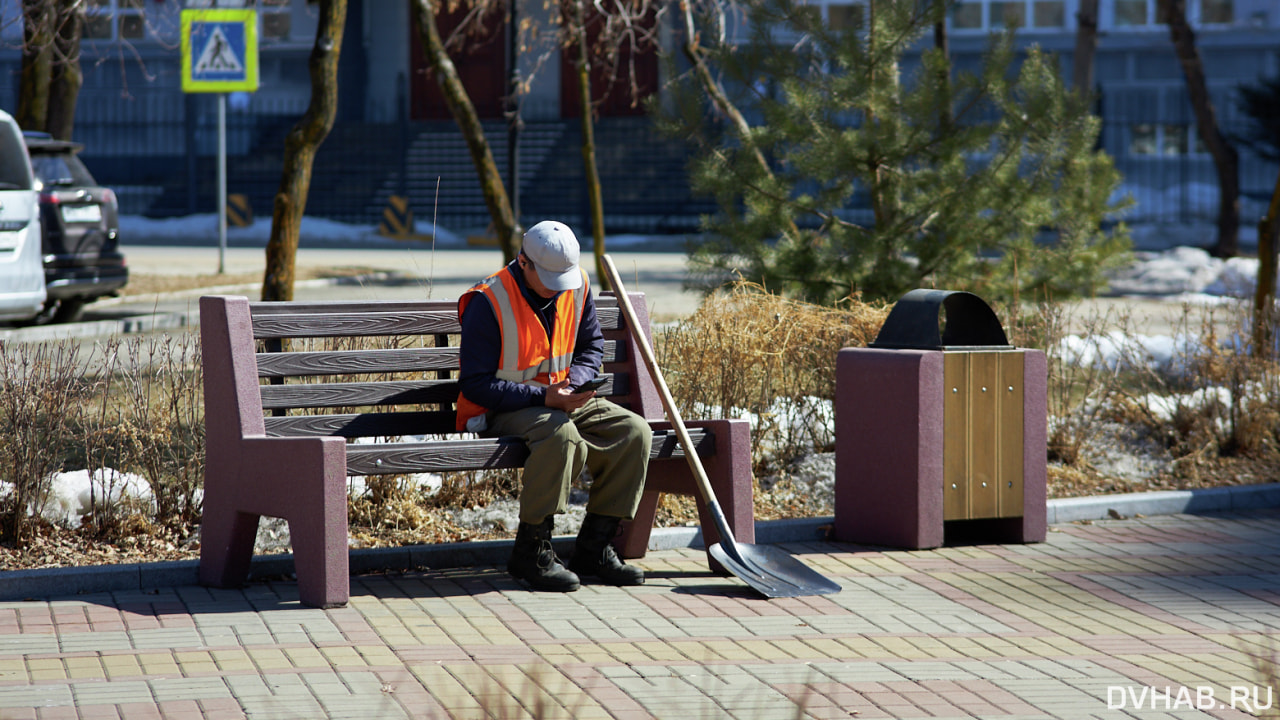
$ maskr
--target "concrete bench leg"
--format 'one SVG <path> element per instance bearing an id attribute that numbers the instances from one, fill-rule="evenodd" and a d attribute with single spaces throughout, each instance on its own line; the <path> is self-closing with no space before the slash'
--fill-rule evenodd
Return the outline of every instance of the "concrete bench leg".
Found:
<path id="1" fill-rule="evenodd" d="M 708 429 L 716 437 L 716 453 L 701 459 L 716 498 L 737 541 L 753 544 L 755 537 L 749 423 L 744 420 L 689 421 L 688 426 Z M 686 458 L 673 458 L 651 462 L 643 496 L 635 520 L 626 524 L 616 546 L 623 558 L 641 558 L 646 553 L 660 495 L 664 492 L 696 496 L 704 542 L 707 547 L 719 542 L 721 537 L 699 493 L 696 480 Z M 709 567 L 717 573 L 728 574 L 707 552 Z M 666 423 L 652 423 L 655 429 L 670 428 Z"/>
<path id="2" fill-rule="evenodd" d="M 309 438 L 250 438 L 238 443 L 237 453 L 220 453 L 211 448 L 207 473 L 201 557 L 200 582 L 225 588 L 242 584 L 248 574 L 259 515 L 284 518 L 289 522 L 300 603 L 323 608 L 345 605 L 349 597 L 349 573 L 346 484 L 345 441 L 337 437 Z M 215 458 L 238 458 L 239 465 Z"/>
<path id="3" fill-rule="evenodd" d="M 233 503 L 206 491 L 202 521 L 199 578 L 200 584 L 222 588 L 237 587 L 243 584 L 249 571 L 260 515 L 240 512 L 233 509 Z"/>

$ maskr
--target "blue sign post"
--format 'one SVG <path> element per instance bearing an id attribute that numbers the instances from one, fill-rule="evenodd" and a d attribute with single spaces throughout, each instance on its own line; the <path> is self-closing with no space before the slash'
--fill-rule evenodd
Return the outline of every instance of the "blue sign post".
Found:
<path id="1" fill-rule="evenodd" d="M 226 92 L 256 92 L 259 83 L 257 29 L 257 13 L 251 9 L 196 9 L 181 11 L 181 30 L 182 88 L 184 92 L 206 92 L 218 94 L 218 179 L 219 275 L 225 272 L 227 209 L 226 174 Z"/>

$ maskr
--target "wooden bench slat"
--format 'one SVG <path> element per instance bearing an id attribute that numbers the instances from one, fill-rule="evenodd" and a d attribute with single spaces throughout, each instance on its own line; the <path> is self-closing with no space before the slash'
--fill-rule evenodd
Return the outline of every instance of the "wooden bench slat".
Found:
<path id="1" fill-rule="evenodd" d="M 326 314 L 335 312 L 380 313 L 420 312 L 424 310 L 452 312 L 456 314 L 457 299 L 444 299 L 440 300 L 356 300 L 334 301 L 253 301 L 248 304 L 252 317 L 287 314 Z M 618 301 L 613 296 L 596 294 L 595 301 L 597 308 L 608 308 L 616 310 Z"/>
<path id="2" fill-rule="evenodd" d="M 419 435 L 446 434 L 455 432 L 455 413 L 451 411 L 404 411 L 400 412 L 290 416 L 264 418 L 267 435 L 278 437 L 301 436 L 337 436 L 346 438 L 399 436 L 408 433 Z"/>
<path id="3" fill-rule="evenodd" d="M 394 313 L 432 311 L 451 312 L 456 316 L 457 299 L 444 300 L 351 300 L 329 301 L 253 301 L 249 303 L 250 311 L 253 317 L 274 315 L 348 313 Z"/>
<path id="4" fill-rule="evenodd" d="M 458 382 L 453 380 L 419 380 L 357 383 L 327 383 L 264 385 L 260 386 L 263 409 L 268 410 L 300 408 L 353 407 L 453 403 L 458 397 Z"/>
<path id="5" fill-rule="evenodd" d="M 366 475 L 473 470 L 522 467 L 529 453 L 523 441 L 514 436 L 490 439 L 451 439 L 436 441 L 378 444 L 352 444 L 347 446 L 347 472 L 351 475 Z M 660 430 L 654 432 L 650 460 L 686 457 L 674 431 Z M 709 456 L 715 453 L 715 435 L 700 428 L 690 428 L 688 432 L 695 451 L 701 456 Z"/>
<path id="6" fill-rule="evenodd" d="M 281 377 L 350 374 L 409 372 L 443 370 L 456 370 L 459 364 L 457 347 L 429 348 L 389 349 L 338 351 L 316 351 L 279 353 L 269 352 L 256 354 L 259 377 Z"/>
<path id="7" fill-rule="evenodd" d="M 459 393 L 457 380 L 431 380 L 427 379 L 366 382 L 333 382 L 260 385 L 263 410 L 270 410 L 435 404 L 455 402 Z M 629 378 L 621 373 L 613 374 L 602 373 L 607 383 L 596 393 L 602 397 L 630 394 Z"/>
<path id="8" fill-rule="evenodd" d="M 458 333 L 460 329 L 456 314 L 442 311 L 414 312 L 407 311 L 398 313 L 330 313 L 267 315 L 253 318 L 254 339 L 277 338 L 376 336 Z"/>
<path id="9" fill-rule="evenodd" d="M 416 334 L 456 334 L 460 332 L 460 325 L 455 310 L 423 310 L 419 304 L 416 308 L 407 305 L 390 310 L 375 306 L 363 310 L 358 307 L 342 307 L 339 313 L 321 303 L 311 307 L 287 303 L 266 303 L 256 307 L 252 319 L 255 339 L 281 338 L 411 335 Z M 603 331 L 624 329 L 621 313 L 615 304 L 602 303 L 597 304 L 597 315 Z M 269 308 L 270 312 L 263 312 L 258 308 Z"/>
<path id="10" fill-rule="evenodd" d="M 256 353 L 256 359 L 259 377 L 283 377 L 327 375 L 457 370 L 459 365 L 459 349 L 455 347 L 424 347 L 363 350 L 308 351 Z M 625 344 L 610 340 L 605 342 L 603 363 L 625 362 Z"/>

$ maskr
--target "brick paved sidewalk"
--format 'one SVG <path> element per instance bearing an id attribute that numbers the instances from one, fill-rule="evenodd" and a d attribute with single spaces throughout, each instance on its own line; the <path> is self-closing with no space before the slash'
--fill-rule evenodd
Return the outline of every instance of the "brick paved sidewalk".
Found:
<path id="1" fill-rule="evenodd" d="M 761 600 L 736 579 L 707 575 L 701 550 L 660 551 L 639 562 L 650 574 L 644 587 L 620 589 L 591 586 L 567 595 L 530 594 L 494 567 L 354 578 L 349 607 L 326 611 L 300 608 L 292 582 L 258 583 L 238 592 L 189 587 L 0 604 L 0 718 L 516 718 L 946 718 L 1245 718 L 1259 705 L 1279 703 L 1253 656 L 1273 653 L 1272 634 L 1280 625 L 1280 511 L 1271 510 L 1227 515 L 1181 515 L 1052 527 L 1047 543 L 1027 546 L 973 546 L 910 553 L 830 543 L 784 546 L 845 587 L 838 595 L 793 599 Z"/>

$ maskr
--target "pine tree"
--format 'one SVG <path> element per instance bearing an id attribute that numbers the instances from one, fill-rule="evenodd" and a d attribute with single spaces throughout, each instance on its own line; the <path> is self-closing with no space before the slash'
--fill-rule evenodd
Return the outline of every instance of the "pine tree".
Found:
<path id="1" fill-rule="evenodd" d="M 833 302 L 853 294 L 892 300 L 917 286 L 969 290 L 993 301 L 1043 294 L 1062 297 L 1099 290 L 1106 270 L 1122 261 L 1130 244 L 1123 224 L 1104 231 L 1104 219 L 1122 207 L 1111 199 L 1120 181 L 1110 157 L 1095 148 L 1100 126 L 1083 97 L 1064 86 L 1053 58 L 1032 47 L 1019 59 L 1009 34 L 993 36 L 978 72 L 956 72 L 944 52 L 917 44 L 939 15 L 935 3 L 873 0 L 865 17 L 848 30 L 833 31 L 814 13 L 788 0 L 760 0 L 749 7 L 745 40 L 708 48 L 706 56 L 744 115 L 756 119 L 745 132 L 739 125 L 723 128 L 702 108 L 709 72 L 685 80 L 666 125 L 699 145 L 690 169 L 694 188 L 715 197 L 720 212 L 705 219 L 706 238 L 692 258 L 712 278 L 732 272 L 776 291 L 818 302 Z M 910 73 L 899 71 L 905 57 L 911 60 Z"/>

